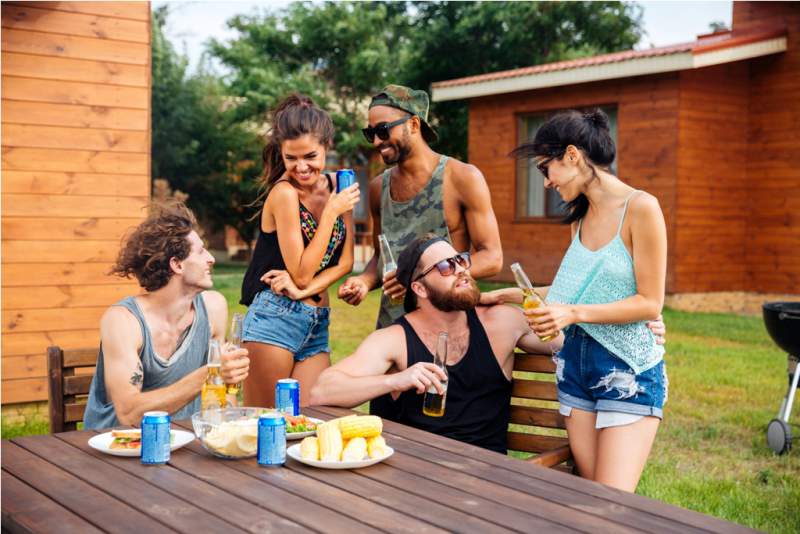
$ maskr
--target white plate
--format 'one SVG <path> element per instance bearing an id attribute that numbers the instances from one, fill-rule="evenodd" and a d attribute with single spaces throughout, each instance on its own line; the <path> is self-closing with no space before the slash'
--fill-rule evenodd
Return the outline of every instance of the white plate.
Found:
<path id="1" fill-rule="evenodd" d="M 110 445 L 113 440 L 111 431 L 105 433 L 96 435 L 89 439 L 88 444 L 93 448 L 104 453 L 117 456 L 132 457 L 140 457 L 140 449 L 111 449 Z M 183 430 L 171 429 L 171 433 L 175 436 L 169 450 L 174 451 L 186 445 L 195 439 L 195 435 L 191 432 Z"/>
<path id="2" fill-rule="evenodd" d="M 286 435 L 286 440 L 296 440 L 315 435 L 317 430 L 312 431 L 295 433 L 291 433 L 287 432 Z M 318 425 L 325 421 L 319 419 L 308 417 L 310 421 Z"/>
<path id="3" fill-rule="evenodd" d="M 365 459 L 367 460 L 354 461 L 324 462 L 322 461 L 303 459 L 300 453 L 300 444 L 291 445 L 287 450 L 287 455 L 297 461 L 310 466 L 327 469 L 352 469 L 370 466 L 380 462 L 390 457 L 394 452 L 393 448 L 386 446 L 387 452 L 383 457 Z"/>

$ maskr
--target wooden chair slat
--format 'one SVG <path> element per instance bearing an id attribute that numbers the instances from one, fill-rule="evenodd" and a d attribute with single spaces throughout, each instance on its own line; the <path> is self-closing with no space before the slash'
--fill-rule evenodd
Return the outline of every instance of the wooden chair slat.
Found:
<path id="1" fill-rule="evenodd" d="M 63 351 L 63 367 L 68 368 L 93 366 L 96 364 L 98 356 L 98 349 L 76 349 L 74 350 L 69 350 Z"/>
<path id="2" fill-rule="evenodd" d="M 528 434 L 517 432 L 509 432 L 507 436 L 508 445 L 508 449 L 518 451 L 539 453 L 556 449 L 568 444 L 568 439 L 560 437 L 532 434 Z"/>
<path id="3" fill-rule="evenodd" d="M 64 418 L 65 422 L 78 422 L 83 420 L 83 416 L 85 411 L 86 403 L 71 403 L 65 405 L 64 410 Z"/>
<path id="4" fill-rule="evenodd" d="M 539 465 L 570 471 L 572 457 L 567 438 L 543 434 L 542 428 L 565 429 L 564 417 L 559 414 L 557 409 L 541 406 L 541 402 L 532 404 L 528 401 L 557 401 L 557 388 L 554 380 L 548 382 L 548 377 L 538 376 L 534 378 L 524 375 L 514 377 L 512 388 L 513 402 L 510 413 L 510 423 L 517 426 L 507 434 L 508 450 L 537 453 L 530 461 Z M 551 375 L 555 374 L 556 367 L 550 355 L 539 354 L 516 353 L 514 371 Z"/>
<path id="5" fill-rule="evenodd" d="M 555 364 L 550 356 L 534 354 L 524 354 L 520 353 L 515 356 L 515 361 L 514 370 L 517 371 L 535 372 L 546 373 L 554 373 L 556 368 Z"/>
<path id="6" fill-rule="evenodd" d="M 93 375 L 81 375 L 79 376 L 66 376 L 63 378 L 64 386 L 63 390 L 65 395 L 81 395 L 88 394 Z"/>
<path id="7" fill-rule="evenodd" d="M 512 397 L 553 401 L 557 400 L 557 391 L 555 383 L 536 380 L 527 380 L 514 378 L 512 392 Z"/>
<path id="8" fill-rule="evenodd" d="M 527 425 L 560 429 L 565 429 L 564 417 L 555 409 L 525 406 L 521 406 L 511 405 L 510 422 L 514 424 Z"/>

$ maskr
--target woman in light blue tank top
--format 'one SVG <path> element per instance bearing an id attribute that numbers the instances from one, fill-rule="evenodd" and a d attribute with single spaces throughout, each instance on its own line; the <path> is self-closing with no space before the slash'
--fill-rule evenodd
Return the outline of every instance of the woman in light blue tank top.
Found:
<path id="1" fill-rule="evenodd" d="M 518 156 L 534 158 L 547 187 L 555 188 L 567 205 L 566 223 L 572 224 L 572 240 L 549 291 L 546 306 L 525 311 L 532 328 L 541 337 L 565 331 L 564 345 L 555 360 L 560 411 L 565 417 L 572 450 L 580 475 L 628 491 L 634 492 L 655 437 L 667 395 L 667 380 L 663 360 L 664 350 L 646 324 L 660 315 L 664 300 L 667 254 L 666 226 L 657 199 L 622 182 L 608 170 L 615 159 L 615 147 L 608 128 L 608 118 L 600 109 L 585 114 L 573 110 L 555 115 L 538 130 L 534 139 L 515 150 Z"/>

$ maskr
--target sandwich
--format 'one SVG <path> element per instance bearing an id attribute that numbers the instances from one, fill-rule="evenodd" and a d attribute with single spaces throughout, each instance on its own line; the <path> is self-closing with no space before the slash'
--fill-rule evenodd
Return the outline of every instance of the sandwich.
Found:
<path id="1" fill-rule="evenodd" d="M 111 449 L 139 449 L 141 446 L 141 429 L 122 429 L 120 430 L 113 430 L 111 432 L 113 439 L 109 447 Z"/>

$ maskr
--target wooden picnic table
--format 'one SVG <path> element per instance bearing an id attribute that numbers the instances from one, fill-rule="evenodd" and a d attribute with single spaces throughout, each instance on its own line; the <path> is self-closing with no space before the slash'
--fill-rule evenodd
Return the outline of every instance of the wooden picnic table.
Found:
<path id="1" fill-rule="evenodd" d="M 78 431 L 2 440 L 2 532 L 131 532 L 137 534 L 166 531 L 187 532 L 355 532 L 567 532 L 733 532 L 749 530 L 738 525 L 608 487 L 386 420 L 383 435 L 396 454 L 378 465 L 356 470 L 326 470 L 309 467 L 289 458 L 284 468 L 262 468 L 252 459 L 223 461 L 208 454 L 197 441 L 173 452 L 167 466 L 144 466 L 135 458 L 114 457 L 94 450 L 86 443 L 95 431 Z M 319 407 L 303 411 L 308 415 L 328 420 L 351 412 L 337 408 Z M 189 421 L 177 421 L 176 426 L 192 429 Z"/>

